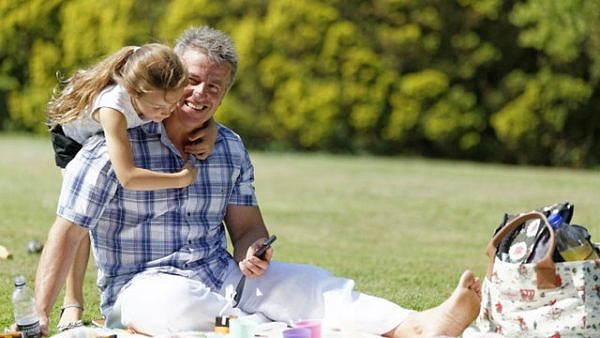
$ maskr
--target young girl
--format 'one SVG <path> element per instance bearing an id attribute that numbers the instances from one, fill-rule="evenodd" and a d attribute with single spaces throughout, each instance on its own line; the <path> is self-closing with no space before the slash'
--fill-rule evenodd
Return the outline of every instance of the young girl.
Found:
<path id="1" fill-rule="evenodd" d="M 78 71 L 64 83 L 64 90 L 56 90 L 47 108 L 56 162 L 59 167 L 64 168 L 78 152 L 83 142 L 90 136 L 104 131 L 108 153 L 117 177 L 122 186 L 127 189 L 147 190 L 185 187 L 192 183 L 197 175 L 197 170 L 188 160 L 181 171 L 174 173 L 156 172 L 134 166 L 127 130 L 150 121 L 159 122 L 169 116 L 176 107 L 187 83 L 188 77 L 187 71 L 176 54 L 169 48 L 161 44 L 152 43 L 137 47 L 124 47 L 92 67 Z M 82 319 L 83 306 L 83 284 L 89 256 L 89 238 L 85 238 L 80 244 L 75 259 L 67 278 L 63 304 L 57 328 L 61 331 L 84 325 Z M 198 131 L 185 151 L 203 160 L 211 153 L 216 137 L 216 128 L 212 120 L 204 128 Z"/>
<path id="2" fill-rule="evenodd" d="M 51 130 L 56 162 L 59 167 L 64 168 L 75 155 L 87 138 L 99 132 L 104 131 L 109 155 L 118 180 L 125 189 L 148 190 L 185 187 L 192 183 L 198 173 L 188 160 L 180 172 L 174 173 L 157 172 L 137 167 L 133 162 L 130 145 L 126 129 L 138 126 L 150 121 L 159 122 L 168 117 L 176 107 L 187 82 L 187 71 L 175 53 L 168 47 L 161 44 L 153 43 L 137 47 L 124 47 L 90 68 L 77 71 L 67 82 L 63 91 L 56 91 L 48 106 L 47 113 L 52 126 Z M 212 149 L 212 144 L 204 145 Z"/>

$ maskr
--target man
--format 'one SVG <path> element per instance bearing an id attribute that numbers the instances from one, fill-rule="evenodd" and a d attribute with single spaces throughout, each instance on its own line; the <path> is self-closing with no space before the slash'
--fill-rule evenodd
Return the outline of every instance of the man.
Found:
<path id="1" fill-rule="evenodd" d="M 451 297 L 438 307 L 421 312 L 404 309 L 386 300 L 355 292 L 351 280 L 336 277 L 317 267 L 271 261 L 272 249 L 267 250 L 263 260 L 253 255 L 268 235 L 254 193 L 252 164 L 239 135 L 220 125 L 213 152 L 206 161 L 192 160 L 199 170 L 198 180 L 187 188 L 142 192 L 123 189 L 118 183 L 107 154 L 105 140 L 100 136 L 89 140 L 66 170 L 56 220 L 50 230 L 36 275 L 36 300 L 43 330 L 47 332 L 48 316 L 65 277 L 78 242 L 89 232 L 98 269 L 98 285 L 101 292 L 101 309 L 109 327 L 125 327 L 151 335 L 190 330 L 212 330 L 215 316 L 222 314 L 260 314 L 269 319 L 288 322 L 304 318 L 322 318 L 325 325 L 352 329 L 390 337 L 427 337 L 437 335 L 459 335 L 478 313 L 480 284 L 470 271 L 464 273 Z M 189 136 L 213 116 L 234 80 L 237 67 L 237 57 L 230 38 L 221 32 L 207 27 L 187 29 L 178 41 L 175 50 L 188 69 L 190 80 L 177 110 L 161 124 L 151 123 L 129 131 L 136 165 L 153 170 L 172 172 L 179 170 L 187 159 L 184 151 Z M 242 274 L 247 277 L 239 302 L 234 304 L 234 292 Z M 230 234 L 234 254 L 227 253 L 225 230 Z"/>

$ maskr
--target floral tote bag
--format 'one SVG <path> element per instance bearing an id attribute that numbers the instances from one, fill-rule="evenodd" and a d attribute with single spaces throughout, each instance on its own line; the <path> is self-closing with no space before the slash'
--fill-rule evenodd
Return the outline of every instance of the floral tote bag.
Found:
<path id="1" fill-rule="evenodd" d="M 489 243 L 487 249 L 489 259 L 487 271 L 482 288 L 482 300 L 480 313 L 475 324 L 481 332 L 495 332 L 510 337 L 600 337 L 600 260 L 575 261 L 555 263 L 552 258 L 555 244 L 554 232 L 543 213 L 534 211 L 516 217 L 496 233 Z M 503 237 L 522 224 L 536 220 L 549 231 L 549 243 L 548 252 L 538 261 L 533 263 L 514 263 L 503 261 L 497 257 L 497 248 Z"/>

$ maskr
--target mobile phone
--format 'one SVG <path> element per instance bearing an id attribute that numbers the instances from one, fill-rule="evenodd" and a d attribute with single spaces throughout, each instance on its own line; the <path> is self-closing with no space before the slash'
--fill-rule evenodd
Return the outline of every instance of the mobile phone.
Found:
<path id="1" fill-rule="evenodd" d="M 255 253 L 254 256 L 255 256 L 261 259 L 264 259 L 264 255 L 266 251 L 277 238 L 275 235 L 271 235 L 268 239 L 266 239 L 264 243 L 261 246 Z"/>

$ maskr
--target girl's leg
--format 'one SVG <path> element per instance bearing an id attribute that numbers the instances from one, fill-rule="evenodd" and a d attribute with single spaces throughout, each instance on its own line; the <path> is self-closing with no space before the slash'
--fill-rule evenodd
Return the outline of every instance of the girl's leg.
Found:
<path id="1" fill-rule="evenodd" d="M 83 286 L 89 258 L 90 250 L 90 239 L 86 236 L 79 245 L 75 258 L 68 275 L 66 282 L 64 298 L 58 325 L 57 326 L 59 331 L 83 325 L 81 320 L 84 307 Z"/>

